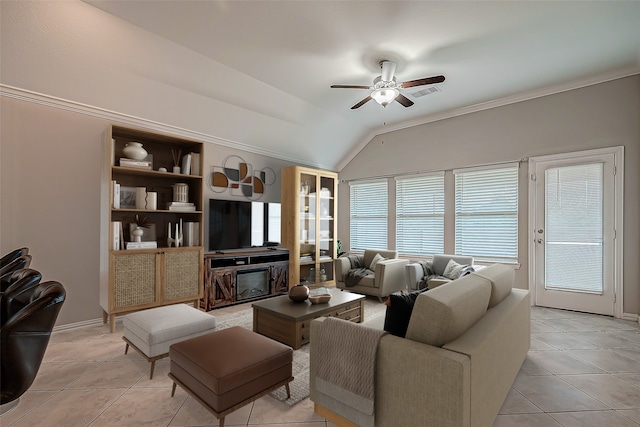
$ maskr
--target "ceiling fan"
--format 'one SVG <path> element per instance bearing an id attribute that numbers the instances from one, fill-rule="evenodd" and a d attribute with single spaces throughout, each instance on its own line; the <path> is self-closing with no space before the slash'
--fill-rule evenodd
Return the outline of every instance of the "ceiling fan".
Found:
<path id="1" fill-rule="evenodd" d="M 339 88 L 368 89 L 372 91 L 371 94 L 350 108 L 355 109 L 360 107 L 370 100 L 373 99 L 384 107 L 395 100 L 405 107 L 411 107 L 414 103 L 399 92 L 400 89 L 443 82 L 446 78 L 442 75 L 408 81 L 400 83 L 397 83 L 394 75 L 397 63 L 387 60 L 380 61 L 381 75 L 373 79 L 373 86 L 343 85 L 332 85 L 331 88 Z"/>

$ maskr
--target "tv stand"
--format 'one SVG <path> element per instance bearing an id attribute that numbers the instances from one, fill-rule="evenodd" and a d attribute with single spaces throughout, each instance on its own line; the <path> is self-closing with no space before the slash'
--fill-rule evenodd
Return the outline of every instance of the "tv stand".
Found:
<path id="1" fill-rule="evenodd" d="M 205 275 L 204 294 L 200 305 L 205 311 L 233 304 L 246 302 L 280 294 L 288 291 L 289 253 L 287 249 L 268 247 L 261 247 L 232 250 L 226 250 L 204 254 L 204 267 Z M 261 289 L 256 292 L 241 288 L 247 284 L 242 280 L 238 280 L 239 275 L 243 278 L 250 276 L 249 283 Z"/>

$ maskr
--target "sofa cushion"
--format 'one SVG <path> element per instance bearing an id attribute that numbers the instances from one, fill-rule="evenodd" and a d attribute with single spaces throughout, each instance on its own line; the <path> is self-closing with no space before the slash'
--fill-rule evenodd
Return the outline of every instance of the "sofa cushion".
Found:
<path id="1" fill-rule="evenodd" d="M 391 294 L 385 303 L 387 305 L 383 329 L 394 335 L 405 338 L 407 329 L 415 301 L 420 294 L 429 289 L 423 289 L 408 293 L 402 292 L 398 292 Z"/>
<path id="2" fill-rule="evenodd" d="M 361 278 L 357 285 L 362 286 L 374 288 L 376 287 L 374 274 L 369 274 L 362 278 Z"/>
<path id="3" fill-rule="evenodd" d="M 474 271 L 473 267 L 469 265 L 460 264 L 454 260 L 452 258 L 446 266 L 442 275 L 443 276 L 451 280 L 454 280 L 466 275 Z"/>
<path id="4" fill-rule="evenodd" d="M 393 250 L 380 250 L 366 249 L 363 254 L 363 267 L 369 267 L 373 259 L 377 254 L 381 255 L 384 259 L 393 259 L 398 258 L 398 252 Z"/>
<path id="5" fill-rule="evenodd" d="M 378 262 L 385 260 L 385 258 L 381 255 L 378 252 L 374 257 L 370 264 L 368 268 L 373 271 L 375 272 L 375 268 Z"/>
<path id="6" fill-rule="evenodd" d="M 406 338 L 412 340 L 440 347 L 464 334 L 473 324 L 485 314 L 491 294 L 491 280 L 471 274 L 421 294 L 417 297 L 407 330 Z"/>
<path id="7" fill-rule="evenodd" d="M 460 255 L 439 254 L 435 254 L 432 259 L 432 265 L 433 273 L 436 274 L 442 275 L 450 259 L 452 259 L 460 264 L 467 265 L 473 265 L 474 260 L 473 257 Z"/>
<path id="8" fill-rule="evenodd" d="M 515 276 L 515 272 L 513 268 L 502 264 L 494 264 L 472 274 L 487 279 L 491 282 L 491 293 L 488 308 L 494 307 L 498 304 L 511 293 Z"/>

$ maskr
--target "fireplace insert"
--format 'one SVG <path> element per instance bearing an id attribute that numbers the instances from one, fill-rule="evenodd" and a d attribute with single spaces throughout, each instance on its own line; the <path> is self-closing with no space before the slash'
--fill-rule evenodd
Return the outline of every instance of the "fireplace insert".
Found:
<path id="1" fill-rule="evenodd" d="M 239 301 L 268 295 L 270 294 L 269 279 L 269 270 L 267 266 L 263 268 L 259 268 L 243 270 L 238 270 L 236 277 L 236 301 Z"/>

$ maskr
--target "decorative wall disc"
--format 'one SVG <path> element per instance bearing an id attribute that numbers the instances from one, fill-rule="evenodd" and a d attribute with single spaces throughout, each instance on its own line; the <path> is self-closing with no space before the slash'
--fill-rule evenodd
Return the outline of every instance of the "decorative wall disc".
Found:
<path id="1" fill-rule="evenodd" d="M 235 196 L 242 196 L 251 200 L 258 200 L 263 196 L 267 186 L 275 183 L 276 179 L 276 175 L 273 169 L 268 167 L 254 172 L 253 167 L 237 155 L 231 155 L 225 158 L 222 166 L 212 166 L 209 179 L 207 180 L 210 187 L 215 193 L 222 193 L 226 191 Z"/>

